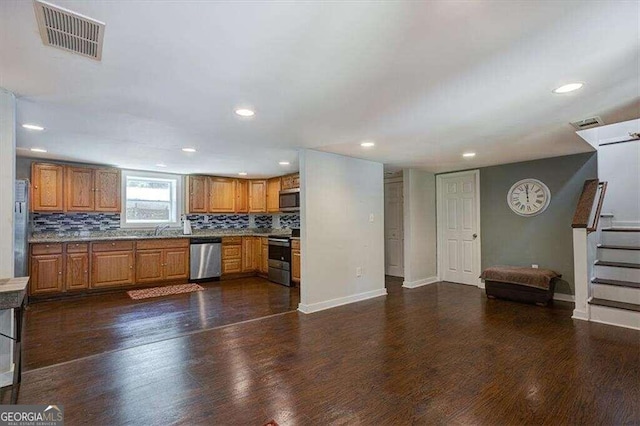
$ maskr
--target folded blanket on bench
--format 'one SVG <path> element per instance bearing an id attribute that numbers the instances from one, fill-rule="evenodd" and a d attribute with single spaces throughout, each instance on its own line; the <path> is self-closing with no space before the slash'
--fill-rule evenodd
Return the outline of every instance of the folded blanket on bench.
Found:
<path id="1" fill-rule="evenodd" d="M 515 284 L 538 288 L 548 290 L 553 279 L 563 276 L 552 270 L 526 267 L 502 266 L 496 266 L 485 269 L 481 276 L 482 279 L 506 283 Z"/>

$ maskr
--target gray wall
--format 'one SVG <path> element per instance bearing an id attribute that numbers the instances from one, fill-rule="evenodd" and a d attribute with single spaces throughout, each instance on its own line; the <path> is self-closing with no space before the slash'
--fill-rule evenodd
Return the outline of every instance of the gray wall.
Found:
<path id="1" fill-rule="evenodd" d="M 497 265 L 529 266 L 534 264 L 557 271 L 563 275 L 563 282 L 556 288 L 556 292 L 574 294 L 572 231 L 571 224 L 575 208 L 585 180 L 597 177 L 597 153 L 582 154 L 495 166 L 480 169 L 481 207 L 482 268 Z M 551 203 L 545 212 L 537 216 L 528 218 L 517 215 L 511 211 L 506 202 L 508 192 L 512 184 L 524 178 L 536 178 L 545 183 L 551 191 Z"/>

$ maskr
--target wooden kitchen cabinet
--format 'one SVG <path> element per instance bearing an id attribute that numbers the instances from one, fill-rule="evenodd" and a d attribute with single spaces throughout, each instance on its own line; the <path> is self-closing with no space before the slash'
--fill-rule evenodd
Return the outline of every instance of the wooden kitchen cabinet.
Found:
<path id="1" fill-rule="evenodd" d="M 208 211 L 212 213 L 233 213 L 235 209 L 236 198 L 235 193 L 236 184 L 235 179 L 213 177 L 209 177 L 208 181 L 209 201 L 209 207 Z"/>
<path id="2" fill-rule="evenodd" d="M 279 195 L 281 187 L 281 177 L 273 178 L 267 181 L 267 212 L 271 213 L 275 213 L 279 212 Z"/>
<path id="3" fill-rule="evenodd" d="M 65 290 L 83 290 L 89 288 L 89 255 L 87 252 L 81 253 L 71 253 L 67 252 L 65 266 L 66 271 L 65 276 Z"/>
<path id="4" fill-rule="evenodd" d="M 97 288 L 130 285 L 134 283 L 134 254 L 133 250 L 119 251 L 95 251 L 95 243 L 92 255 L 91 280 L 91 288 Z"/>
<path id="5" fill-rule="evenodd" d="M 244 179 L 236 179 L 235 198 L 236 196 L 235 209 L 236 213 L 249 213 L 249 181 Z"/>
<path id="6" fill-rule="evenodd" d="M 268 274 L 268 238 L 264 237 L 260 237 L 261 243 L 261 251 L 262 253 L 261 258 L 261 262 L 259 272 L 263 274 Z"/>
<path id="7" fill-rule="evenodd" d="M 63 253 L 57 254 L 50 254 L 32 255 L 30 259 L 30 294 L 34 295 L 63 292 Z"/>
<path id="8" fill-rule="evenodd" d="M 141 240 L 136 243 L 136 283 L 144 283 L 171 280 L 183 280 L 189 278 L 189 240 L 183 238 L 179 239 L 171 239 Z"/>
<path id="9" fill-rule="evenodd" d="M 261 269 L 262 259 L 262 246 L 260 237 L 253 237 L 253 243 L 252 247 L 253 255 L 252 271 L 258 271 Z"/>
<path id="10" fill-rule="evenodd" d="M 222 237 L 222 251 L 221 255 L 222 261 L 222 274 L 241 273 L 243 268 L 242 255 L 242 246 L 243 244 L 242 237 Z"/>
<path id="11" fill-rule="evenodd" d="M 95 201 L 94 170 L 86 167 L 69 167 L 65 168 L 65 191 L 66 211 L 79 212 L 94 211 L 95 207 Z"/>
<path id="12" fill-rule="evenodd" d="M 282 185 L 281 189 L 283 190 L 287 190 L 299 188 L 299 174 L 295 173 L 297 174 L 287 175 L 282 177 Z"/>
<path id="13" fill-rule="evenodd" d="M 63 187 L 64 183 L 64 167 L 56 164 L 42 163 L 32 163 L 31 180 L 32 185 L 31 196 L 31 210 L 35 212 L 62 212 L 64 209 L 64 192 Z"/>
<path id="14" fill-rule="evenodd" d="M 249 184 L 249 213 L 262 213 L 267 212 L 267 180 L 251 180 Z"/>
<path id="15" fill-rule="evenodd" d="M 208 209 L 208 197 L 207 182 L 208 178 L 205 176 L 187 176 L 188 186 L 188 190 L 187 203 L 188 209 L 187 213 L 207 213 Z"/>
<path id="16" fill-rule="evenodd" d="M 119 169 L 111 168 L 99 168 L 95 170 L 95 212 L 121 212 L 121 173 Z"/>
<path id="17" fill-rule="evenodd" d="M 291 240 L 292 246 L 292 253 L 291 278 L 293 282 L 300 283 L 301 277 L 301 259 L 300 240 Z"/>
<path id="18" fill-rule="evenodd" d="M 249 272 L 255 270 L 254 267 L 255 263 L 254 256 L 254 237 L 242 237 L 242 272 Z"/>

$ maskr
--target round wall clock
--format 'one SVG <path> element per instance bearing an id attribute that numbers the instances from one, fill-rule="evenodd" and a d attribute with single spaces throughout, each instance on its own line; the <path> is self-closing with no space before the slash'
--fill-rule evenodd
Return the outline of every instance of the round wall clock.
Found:
<path id="1" fill-rule="evenodd" d="M 551 198 L 551 194 L 549 188 L 542 182 L 536 179 L 528 178 L 516 182 L 510 189 L 507 195 L 507 202 L 510 208 L 518 215 L 529 217 L 540 214 L 546 210 L 549 205 Z"/>

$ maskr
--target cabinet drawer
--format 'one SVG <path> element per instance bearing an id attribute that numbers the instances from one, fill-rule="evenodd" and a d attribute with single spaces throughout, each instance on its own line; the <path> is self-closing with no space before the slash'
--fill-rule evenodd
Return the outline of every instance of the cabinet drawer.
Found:
<path id="1" fill-rule="evenodd" d="M 66 248 L 67 253 L 87 253 L 88 251 L 88 243 L 67 243 Z"/>
<path id="2" fill-rule="evenodd" d="M 62 243 L 52 243 L 50 244 L 34 244 L 31 249 L 33 255 L 48 254 L 57 254 L 62 253 Z"/>
<path id="3" fill-rule="evenodd" d="M 113 242 L 98 242 L 92 244 L 92 251 L 95 252 L 120 251 L 133 250 L 133 241 L 115 241 Z"/>
<path id="4" fill-rule="evenodd" d="M 226 246 L 222 246 L 222 251 L 221 255 L 223 260 L 232 259 L 240 260 L 242 257 L 242 246 L 240 245 L 230 245 Z"/>
<path id="5" fill-rule="evenodd" d="M 236 236 L 238 237 L 223 237 L 222 240 L 222 244 L 225 245 L 240 245 L 242 242 L 242 237 L 240 236 Z"/>
<path id="6" fill-rule="evenodd" d="M 141 240 L 136 242 L 136 248 L 139 250 L 152 249 L 175 248 L 184 248 L 189 247 L 189 240 L 185 238 L 178 238 L 174 239 Z"/>
<path id="7" fill-rule="evenodd" d="M 300 240 L 292 239 L 291 242 L 291 248 L 294 250 L 299 250 L 300 248 Z"/>
<path id="8" fill-rule="evenodd" d="M 234 273 L 238 273 L 242 272 L 242 264 L 241 259 L 224 259 L 222 262 L 222 274 Z"/>

